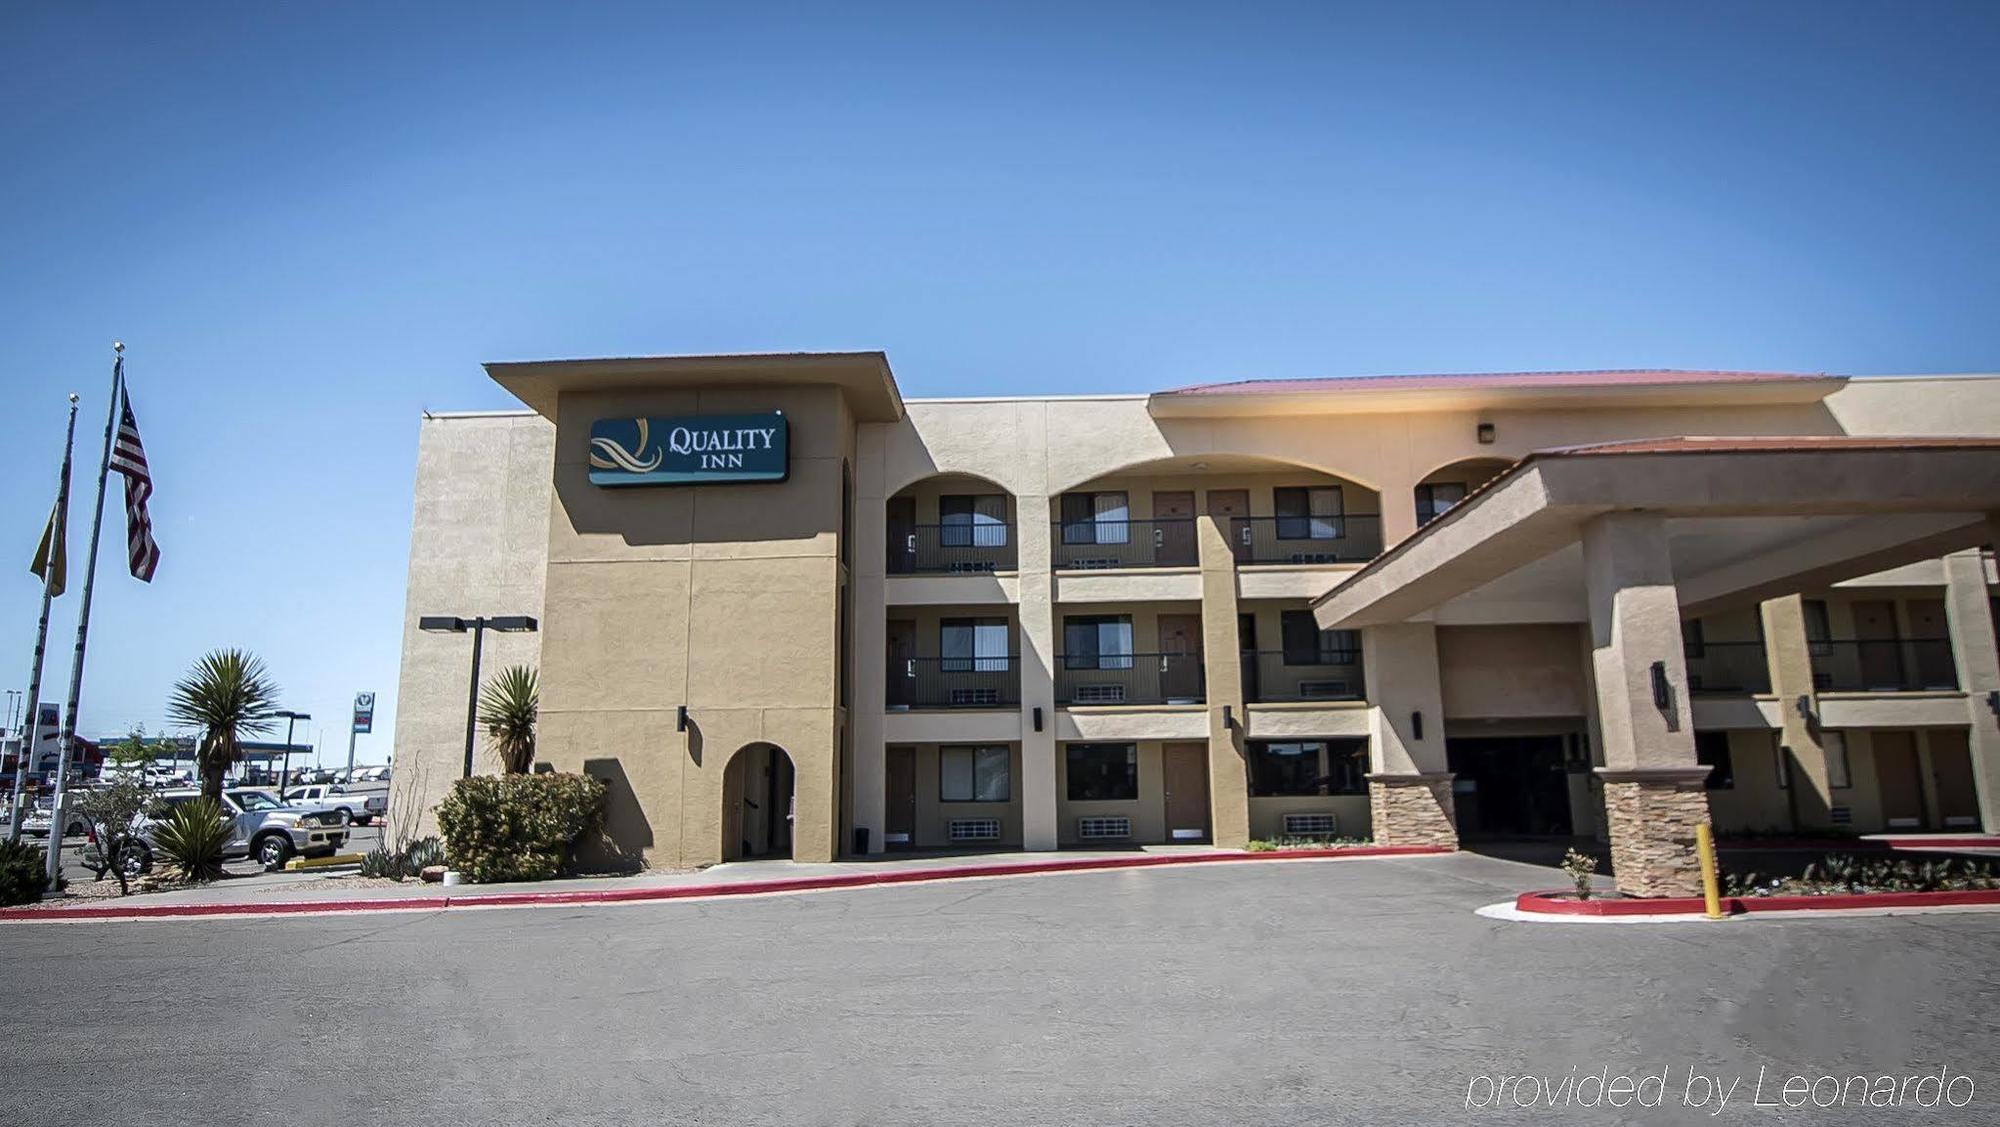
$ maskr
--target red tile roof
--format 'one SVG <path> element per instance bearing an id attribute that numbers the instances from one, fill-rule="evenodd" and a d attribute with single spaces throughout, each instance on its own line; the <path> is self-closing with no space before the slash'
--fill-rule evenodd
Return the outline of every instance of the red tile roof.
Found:
<path id="1" fill-rule="evenodd" d="M 1187 386 L 1156 393 L 1162 395 L 1273 394 L 1373 390 L 1436 390 L 1492 388 L 1659 386 L 1737 383 L 1775 383 L 1827 379 L 1826 373 L 1798 373 L 1656 369 L 1355 376 L 1351 377 L 1280 379 L 1257 379 Z"/>

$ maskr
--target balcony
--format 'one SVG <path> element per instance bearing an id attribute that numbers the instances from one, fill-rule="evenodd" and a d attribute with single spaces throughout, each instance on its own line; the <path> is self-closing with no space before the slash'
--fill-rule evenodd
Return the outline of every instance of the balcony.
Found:
<path id="1" fill-rule="evenodd" d="M 1057 570 L 1193 567 L 1199 563 L 1194 519 L 1188 518 L 1148 520 L 1083 520 L 1054 523 L 1053 565 Z"/>
<path id="2" fill-rule="evenodd" d="M 1245 701 L 1252 703 L 1330 701 L 1358 701 L 1365 698 L 1365 685 L 1360 653 L 1356 651 L 1329 651 L 1316 654 L 1288 654 L 1281 651 L 1247 652 L 1242 655 L 1242 672 Z"/>
<path id="3" fill-rule="evenodd" d="M 1017 550 L 1013 524 L 988 522 L 979 524 L 960 523 L 908 526 L 891 532 L 885 569 L 890 575 L 979 574 L 1017 570 Z"/>
<path id="4" fill-rule="evenodd" d="M 1200 704 L 1205 701 L 1205 676 L 1201 654 L 1180 653 L 1176 654 L 1138 654 L 1066 655 L 1059 660 L 1055 683 L 1057 705 L 1133 705 Z"/>
<path id="5" fill-rule="evenodd" d="M 983 656 L 943 658 L 927 657 L 891 661 L 887 672 L 886 703 L 888 710 L 931 709 L 989 709 L 1018 707 L 1020 699 L 1019 660 L 1014 657 Z"/>
<path id="6" fill-rule="evenodd" d="M 1959 687 L 1950 639 L 1884 639 L 1809 641 L 1815 688 L 1820 691 L 1857 692 L 1950 691 Z"/>
<path id="7" fill-rule="evenodd" d="M 1237 517 L 1229 520 L 1230 545 L 1239 564 L 1286 564 L 1301 565 L 1368 562 L 1382 553 L 1381 519 L 1378 513 L 1324 516 Z"/>
<path id="8" fill-rule="evenodd" d="M 1689 689 L 1695 693 L 1763 694 L 1772 692 L 1765 646 L 1759 641 L 1742 642 L 1705 642 L 1689 648 L 1686 664 Z"/>

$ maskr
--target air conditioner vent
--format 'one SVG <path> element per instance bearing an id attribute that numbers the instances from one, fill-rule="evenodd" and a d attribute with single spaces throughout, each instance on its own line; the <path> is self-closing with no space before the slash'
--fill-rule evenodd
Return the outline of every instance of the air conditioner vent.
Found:
<path id="1" fill-rule="evenodd" d="M 1353 695 L 1350 690 L 1350 682 L 1343 680 L 1308 680 L 1299 682 L 1299 694 L 1302 699 L 1315 700 L 1347 699 Z"/>
<path id="2" fill-rule="evenodd" d="M 1107 840 L 1126 839 L 1131 837 L 1130 818 L 1123 816 L 1096 816 L 1080 818 L 1078 824 L 1078 837 L 1083 840 Z"/>
<path id="3" fill-rule="evenodd" d="M 1337 831 L 1337 817 L 1332 813 L 1323 812 L 1319 813 L 1288 813 L 1284 815 L 1283 822 L 1284 834 L 1289 837 L 1333 837 Z"/>
<path id="4" fill-rule="evenodd" d="M 1073 693 L 1073 703 L 1082 704 L 1121 704 L 1126 700 L 1125 687 L 1122 683 L 1088 684 L 1076 686 Z"/>
<path id="5" fill-rule="evenodd" d="M 996 688 L 984 687 L 974 688 L 955 688 L 951 690 L 951 705 L 955 707 L 994 707 L 999 705 L 999 693 Z"/>
<path id="6" fill-rule="evenodd" d="M 974 818 L 972 819 L 954 819 L 947 822 L 948 838 L 952 842 L 995 841 L 1001 837 L 1001 822 L 995 818 Z"/>

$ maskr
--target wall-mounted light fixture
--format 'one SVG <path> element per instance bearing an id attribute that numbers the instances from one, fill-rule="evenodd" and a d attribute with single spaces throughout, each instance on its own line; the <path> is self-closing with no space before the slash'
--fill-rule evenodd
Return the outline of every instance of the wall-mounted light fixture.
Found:
<path id="1" fill-rule="evenodd" d="M 1670 683 L 1664 661 L 1653 661 L 1650 666 L 1650 676 L 1652 692 L 1655 705 L 1662 713 L 1665 718 L 1668 731 L 1678 731 L 1678 716 L 1673 693 L 1673 687 Z"/>
<path id="2" fill-rule="evenodd" d="M 676 723 L 676 732 L 685 732 L 688 727 L 688 711 L 686 705 L 681 705 L 677 707 Z"/>
<path id="3" fill-rule="evenodd" d="M 1996 717 L 2000 717 L 2000 690 L 1994 690 L 1988 692 L 1986 697 L 1989 708 L 1995 715 Z"/>
<path id="4" fill-rule="evenodd" d="M 1410 724 L 1412 739 L 1420 742 L 1423 738 L 1423 714 L 1419 711 L 1413 711 L 1410 715 Z"/>
<path id="5" fill-rule="evenodd" d="M 1222 709 L 1222 723 L 1225 730 L 1233 730 L 1234 724 L 1231 705 L 1224 705 Z"/>
<path id="6" fill-rule="evenodd" d="M 1488 422 L 1479 422 L 1476 427 L 1476 436 L 1479 444 L 1489 445 L 1495 443 L 1496 433 L 1495 424 Z"/>
<path id="7" fill-rule="evenodd" d="M 1795 701 L 1795 712 L 1802 720 L 1811 721 L 1812 716 L 1810 696 L 1806 694 L 1799 694 Z"/>
<path id="8" fill-rule="evenodd" d="M 1039 706 L 1032 708 L 1032 723 L 1033 731 L 1040 732 L 1043 730 L 1043 709 Z"/>

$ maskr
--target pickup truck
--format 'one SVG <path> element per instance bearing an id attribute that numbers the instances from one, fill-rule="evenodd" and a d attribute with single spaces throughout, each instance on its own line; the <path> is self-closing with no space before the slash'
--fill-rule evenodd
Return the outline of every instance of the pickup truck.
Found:
<path id="1" fill-rule="evenodd" d="M 231 832 L 223 851 L 225 858 L 251 857 L 268 870 L 280 867 L 294 855 L 312 856 L 336 854 L 347 841 L 346 820 L 337 810 L 325 808 L 303 808 L 282 805 L 265 792 L 241 788 L 223 792 L 223 814 L 231 823 Z M 136 842 L 125 850 L 119 860 L 126 872 L 134 874 L 150 870 L 153 859 L 153 820 L 147 819 L 139 827 Z M 169 790 L 159 794 L 159 802 L 170 807 L 199 799 L 199 790 Z"/>
<path id="2" fill-rule="evenodd" d="M 364 792 L 353 790 L 338 784 L 312 784 L 293 788 L 284 792 L 284 802 L 293 805 L 304 805 L 341 811 L 351 822 L 368 827 L 376 818 L 386 815 L 387 792 Z"/>

